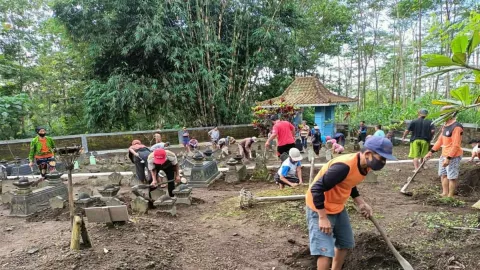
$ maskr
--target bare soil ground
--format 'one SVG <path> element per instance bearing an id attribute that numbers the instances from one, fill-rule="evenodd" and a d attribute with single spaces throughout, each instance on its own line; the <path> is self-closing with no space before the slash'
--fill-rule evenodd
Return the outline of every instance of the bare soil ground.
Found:
<path id="1" fill-rule="evenodd" d="M 8 213 L 6 206 L 0 206 L 0 269 L 196 269 L 314 269 L 315 261 L 309 254 L 303 202 L 271 203 L 257 204 L 252 209 L 242 210 L 238 207 L 238 192 L 243 187 L 249 188 L 256 196 L 266 196 L 304 194 L 307 187 L 281 190 L 271 183 L 249 182 L 233 185 L 217 182 L 208 189 L 195 189 L 193 193 L 195 205 L 178 207 L 178 217 L 172 217 L 152 210 L 146 216 L 132 215 L 130 221 L 123 225 L 108 227 L 103 224 L 86 224 L 95 247 L 77 252 L 69 251 L 70 231 L 67 211 L 45 211 L 26 219 L 7 217 Z M 387 165 L 386 169 L 378 173 L 378 183 L 362 183 L 359 187 L 360 192 L 374 208 L 375 216 L 388 233 L 395 246 L 416 269 L 480 269 L 480 233 L 447 229 L 452 226 L 475 227 L 479 224 L 479 212 L 469 207 L 480 198 L 480 166 L 463 165 L 458 198 L 454 200 L 439 199 L 440 185 L 433 163 L 429 169 L 421 171 L 411 186 L 412 197 L 403 196 L 399 191 L 412 171 L 412 164 Z M 347 206 L 356 238 L 356 247 L 348 257 L 343 269 L 401 269 L 399 265 L 371 223 L 358 215 L 350 202 Z M 85 181 L 75 184 L 77 188 L 92 183 Z M 304 178 L 308 180 L 308 169 L 304 169 Z M 129 199 L 128 189 L 124 189 L 125 199 Z M 395 151 L 404 151 L 402 146 Z"/>

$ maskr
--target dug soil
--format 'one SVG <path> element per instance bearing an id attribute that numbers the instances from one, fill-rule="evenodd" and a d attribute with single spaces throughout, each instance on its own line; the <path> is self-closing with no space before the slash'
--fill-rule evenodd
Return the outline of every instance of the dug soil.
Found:
<path id="1" fill-rule="evenodd" d="M 188 270 L 209 269 L 315 269 L 315 259 L 308 254 L 308 233 L 306 229 L 303 202 L 274 203 L 255 204 L 251 209 L 239 210 L 237 197 L 241 188 L 246 187 L 258 196 L 304 194 L 306 186 L 279 191 L 273 183 L 247 182 L 236 185 L 230 185 L 220 181 L 207 189 L 194 189 L 194 204 L 190 206 L 179 206 L 175 218 L 152 210 L 146 215 L 131 214 L 129 222 L 112 227 L 87 222 L 87 227 L 94 247 L 76 252 L 69 250 L 70 225 L 66 211 L 44 211 L 26 219 L 8 217 L 8 208 L 0 205 L 0 269 L 184 269 Z M 397 249 L 416 269 L 480 269 L 480 232 L 452 230 L 448 227 L 477 227 L 479 213 L 469 207 L 480 198 L 477 187 L 480 175 L 475 166 L 465 165 L 460 180 L 460 192 L 457 200 L 434 205 L 427 202 L 440 193 L 439 179 L 436 175 L 435 164 L 431 163 L 428 169 L 421 171 L 409 189 L 415 194 L 411 198 L 398 192 L 412 172 L 412 164 L 387 165 L 386 169 L 377 173 L 379 183 L 362 183 L 359 187 L 360 193 L 373 208 L 378 221 L 386 231 Z M 347 206 L 356 238 L 356 247 L 347 258 L 344 269 L 401 269 L 385 242 L 371 223 L 356 213 L 350 202 Z M 304 177 L 308 180 L 308 169 L 304 169 Z M 128 200 L 135 195 L 129 194 L 122 199 Z M 469 191 L 463 185 L 472 187 Z"/>

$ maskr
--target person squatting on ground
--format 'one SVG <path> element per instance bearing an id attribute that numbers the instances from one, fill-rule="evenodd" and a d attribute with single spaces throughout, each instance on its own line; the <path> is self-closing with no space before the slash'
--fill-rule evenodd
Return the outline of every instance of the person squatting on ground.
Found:
<path id="1" fill-rule="evenodd" d="M 317 157 L 319 156 L 319 152 L 322 146 L 322 138 L 319 127 L 316 125 L 314 126 L 314 130 L 312 133 L 312 142 L 313 150 Z"/>
<path id="2" fill-rule="evenodd" d="M 470 158 L 469 162 L 474 162 L 475 158 L 476 158 L 480 159 L 480 147 L 479 149 L 480 143 L 480 139 L 472 140 L 471 139 L 470 143 L 472 147 L 472 151 L 471 160 Z M 480 162 L 475 163 L 478 165 L 480 164 Z"/>
<path id="3" fill-rule="evenodd" d="M 241 155 L 243 159 L 252 159 L 252 149 L 253 143 L 257 142 L 257 138 L 256 137 L 252 137 L 250 138 L 246 138 L 241 141 L 238 143 L 239 155 Z"/>
<path id="4" fill-rule="evenodd" d="M 135 164 L 137 179 L 142 183 L 148 183 L 150 178 L 150 175 L 148 175 L 148 179 L 145 173 L 145 169 L 147 166 L 146 162 L 148 157 L 151 152 L 149 148 L 142 144 L 140 140 L 133 140 L 131 145 L 128 150 L 129 150 L 129 157 L 131 161 Z"/>
<path id="5" fill-rule="evenodd" d="M 188 145 L 189 151 L 193 151 L 197 149 L 198 147 L 199 142 L 198 141 L 195 137 L 191 137 L 193 138 L 188 142 Z"/>
<path id="6" fill-rule="evenodd" d="M 338 154 L 339 154 L 343 153 L 344 149 L 344 147 L 338 143 L 337 142 L 335 139 L 331 139 L 327 141 L 327 143 L 331 143 L 332 145 L 332 152 Z M 327 137 L 329 137 L 328 135 Z"/>
<path id="7" fill-rule="evenodd" d="M 333 137 L 337 142 L 339 144 L 344 147 L 345 145 L 345 135 L 343 133 L 337 132 L 339 133 L 335 133 Z"/>
<path id="8" fill-rule="evenodd" d="M 274 178 L 277 184 L 278 184 L 282 190 L 286 184 L 291 187 L 293 187 L 303 183 L 302 175 L 301 162 L 303 158 L 300 152 L 297 148 L 291 148 L 289 151 L 289 158 L 282 162 L 282 163 Z"/>
<path id="9" fill-rule="evenodd" d="M 287 121 L 283 121 L 279 120 L 278 116 L 275 115 L 271 118 L 274 125 L 271 134 L 265 143 L 265 148 L 269 147 L 271 141 L 277 138 L 277 155 L 280 156 L 284 153 L 289 153 L 290 149 L 295 147 L 295 127 L 291 123 Z"/>
<path id="10" fill-rule="evenodd" d="M 370 170 L 378 171 L 384 167 L 387 159 L 396 160 L 392 153 L 393 144 L 388 140 L 380 137 L 372 137 L 365 142 L 364 147 L 360 152 L 341 156 L 333 159 L 324 165 L 311 184 L 306 194 L 306 209 L 311 255 L 317 256 L 317 270 L 324 270 L 340 270 L 345 260 L 348 250 L 354 248 L 354 238 L 345 204 L 350 196 L 364 217 L 369 218 L 373 213 L 372 209 L 361 197 L 356 186 L 363 181 Z"/>
<path id="11" fill-rule="evenodd" d="M 218 142 L 220 151 L 221 149 L 221 153 L 222 157 L 225 157 L 229 155 L 230 153 L 229 149 L 229 145 L 237 143 L 236 142 L 235 138 L 229 136 L 225 137 L 227 138 L 221 138 Z"/>
<path id="12" fill-rule="evenodd" d="M 29 161 L 29 165 L 33 170 L 34 162 L 35 160 L 41 175 L 41 180 L 43 180 L 47 173 L 48 165 L 50 172 L 55 171 L 55 167 L 56 163 L 55 161 L 54 154 L 55 145 L 54 140 L 50 137 L 46 135 L 46 129 L 43 127 L 37 127 L 36 130 L 37 136 L 33 138 L 30 144 Z"/>
<path id="13" fill-rule="evenodd" d="M 300 130 L 300 135 L 302 143 L 303 148 L 302 150 L 303 152 L 306 148 L 307 150 L 307 143 L 308 137 L 310 134 L 310 128 L 307 124 L 306 121 L 302 121 L 302 126 Z"/>
<path id="14" fill-rule="evenodd" d="M 181 180 L 179 171 L 180 167 L 177 160 L 177 156 L 171 151 L 163 149 L 158 149 L 151 153 L 148 157 L 148 168 L 151 172 L 152 178 L 151 186 L 157 187 L 158 183 L 158 173 L 161 171 L 165 172 L 167 178 L 168 192 L 168 196 L 173 197 L 174 196 L 173 191 L 175 188 L 175 183 L 179 183 Z"/>
<path id="15" fill-rule="evenodd" d="M 218 148 L 218 142 L 220 138 L 220 134 L 218 128 L 219 127 L 214 127 L 212 130 L 208 131 L 208 134 L 211 140 L 212 145 L 214 149 Z"/>
<path id="16" fill-rule="evenodd" d="M 425 119 L 429 112 L 425 109 L 420 109 L 418 112 L 418 118 L 410 122 L 408 127 L 403 134 L 402 141 L 405 141 L 406 136 L 411 132 L 412 134 L 410 138 L 410 148 L 409 157 L 413 158 L 413 162 L 415 171 L 420 167 L 420 165 L 430 149 L 430 143 L 435 132 L 435 126 L 431 120 Z M 426 169 L 426 166 L 423 167 Z"/>
<path id="17" fill-rule="evenodd" d="M 459 175 L 460 163 L 463 155 L 463 151 L 461 146 L 463 131 L 463 127 L 460 123 L 456 122 L 456 117 L 455 115 L 447 121 L 443 127 L 439 138 L 430 151 L 424 158 L 428 159 L 432 157 L 433 153 L 437 152 L 442 147 L 442 151 L 438 166 L 438 174 L 441 178 L 442 188 L 442 196 L 454 197 L 457 185 L 457 179 Z M 441 111 L 448 109 L 443 107 Z"/>

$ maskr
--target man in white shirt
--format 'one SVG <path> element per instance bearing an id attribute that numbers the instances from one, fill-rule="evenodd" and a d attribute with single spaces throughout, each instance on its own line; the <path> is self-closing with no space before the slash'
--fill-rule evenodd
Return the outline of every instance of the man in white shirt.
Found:
<path id="1" fill-rule="evenodd" d="M 283 189 L 285 185 L 292 187 L 296 186 L 303 183 L 301 165 L 301 161 L 303 158 L 300 152 L 297 148 L 291 148 L 289 151 L 289 157 L 282 164 L 274 178 L 277 184 Z"/>

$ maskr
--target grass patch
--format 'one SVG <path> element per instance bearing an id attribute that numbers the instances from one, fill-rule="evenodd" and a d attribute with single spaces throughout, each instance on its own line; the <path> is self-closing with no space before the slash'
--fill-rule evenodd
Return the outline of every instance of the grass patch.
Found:
<path id="1" fill-rule="evenodd" d="M 463 215 L 460 215 L 448 212 L 437 212 L 421 215 L 420 214 L 420 219 L 426 224 L 428 228 L 432 229 L 436 226 L 451 227 L 476 227 L 478 223 L 478 218 L 477 214 L 471 213 Z"/>
<path id="2" fill-rule="evenodd" d="M 466 202 L 455 198 L 447 197 L 442 197 L 438 195 L 434 195 L 434 196 L 429 197 L 426 199 L 426 203 L 431 205 L 440 206 L 462 207 L 464 207 Z"/>
<path id="3" fill-rule="evenodd" d="M 293 188 L 289 188 L 287 187 L 283 189 L 278 189 L 280 188 L 269 190 L 260 191 L 253 194 L 257 197 L 283 196 L 298 195 L 303 195 L 307 193 L 308 187 L 307 185 L 303 185 Z"/>

